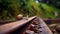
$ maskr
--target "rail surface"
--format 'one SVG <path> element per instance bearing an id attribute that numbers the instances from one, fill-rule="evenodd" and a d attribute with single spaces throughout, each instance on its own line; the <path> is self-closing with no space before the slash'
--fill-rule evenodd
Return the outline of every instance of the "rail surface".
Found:
<path id="1" fill-rule="evenodd" d="M 28 18 L 28 20 L 25 19 L 18 21 L 6 24 L 0 26 L 0 34 L 20 34 L 18 33 L 23 34 L 24 34 L 24 33 L 26 30 L 31 24 L 33 20 L 38 19 L 39 23 L 42 23 L 40 25 L 43 27 L 42 32 L 43 30 L 42 34 L 45 34 L 43 33 L 48 34 L 52 34 L 51 30 L 50 30 L 46 24 L 44 23 L 42 19 L 38 18 L 36 16 Z"/>
<path id="2" fill-rule="evenodd" d="M 40 18 L 37 19 L 40 21 L 40 24 L 42 28 L 41 31 L 42 29 L 42 34 L 53 34 L 45 22 Z"/>

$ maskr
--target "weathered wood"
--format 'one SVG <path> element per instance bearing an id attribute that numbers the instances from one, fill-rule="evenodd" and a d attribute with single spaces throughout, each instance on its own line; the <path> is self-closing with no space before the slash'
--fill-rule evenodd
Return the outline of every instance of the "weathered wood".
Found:
<path id="1" fill-rule="evenodd" d="M 60 18 L 57 18 L 53 19 L 43 19 L 47 24 L 56 23 L 60 23 Z"/>

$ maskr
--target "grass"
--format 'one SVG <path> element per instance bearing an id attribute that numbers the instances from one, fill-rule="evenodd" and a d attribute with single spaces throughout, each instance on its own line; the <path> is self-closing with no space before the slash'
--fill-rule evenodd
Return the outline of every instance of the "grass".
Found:
<path id="1" fill-rule="evenodd" d="M 42 3 L 43 8 L 47 11 L 51 12 L 54 11 L 52 12 L 57 11 L 58 12 L 59 10 L 60 12 L 60 10 L 52 6 L 50 6 L 44 3 Z"/>
<path id="2" fill-rule="evenodd" d="M 36 11 L 37 15 L 38 16 L 42 18 L 55 18 L 54 12 L 57 11 L 59 14 L 60 10 L 52 6 L 50 6 L 44 3 L 37 3 L 31 0 L 29 0 L 28 4 L 28 8 L 29 7 L 33 6 L 35 10 L 38 10 Z M 45 13 L 43 12 L 39 6 L 41 4 L 45 11 Z"/>
<path id="3" fill-rule="evenodd" d="M 41 11 L 39 7 L 39 3 L 37 3 L 31 0 L 29 0 L 28 5 L 28 7 L 31 7 L 33 6 L 36 11 L 33 11 L 37 13 L 36 14 L 38 17 L 41 13 Z M 30 9 L 31 9 L 32 8 L 30 8 Z M 33 12 L 32 11 L 32 13 L 33 13 Z"/>
<path id="4" fill-rule="evenodd" d="M 60 11 L 60 10 L 52 6 L 50 6 L 44 3 L 41 3 L 41 4 L 45 11 L 46 13 L 42 16 L 45 18 L 56 18 L 54 14 L 55 11 L 59 13 Z"/>

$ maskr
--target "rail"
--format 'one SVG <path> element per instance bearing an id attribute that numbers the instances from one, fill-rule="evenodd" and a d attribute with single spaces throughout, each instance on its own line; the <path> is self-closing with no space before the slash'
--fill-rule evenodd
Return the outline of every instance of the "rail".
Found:
<path id="1" fill-rule="evenodd" d="M 0 26 L 0 34 L 20 34 L 18 33 L 22 34 L 26 33 L 25 32 L 29 27 L 32 23 L 33 20 L 38 19 L 42 25 L 41 25 L 45 31 L 41 33 L 45 33 L 44 32 L 48 34 L 52 34 L 51 30 L 49 29 L 47 25 L 43 22 L 43 20 L 38 18 L 35 16 L 33 17 L 28 18 L 28 20 L 25 19 L 18 21 L 6 24 Z"/>

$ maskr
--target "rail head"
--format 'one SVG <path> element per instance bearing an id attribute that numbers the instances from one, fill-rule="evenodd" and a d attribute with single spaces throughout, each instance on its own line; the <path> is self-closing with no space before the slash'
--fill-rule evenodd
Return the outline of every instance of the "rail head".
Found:
<path id="1" fill-rule="evenodd" d="M 41 25 L 46 34 L 54 34 L 52 32 L 45 22 L 40 18 L 39 21 L 40 19 Z"/>
<path id="2" fill-rule="evenodd" d="M 15 30 L 27 23 L 29 23 L 29 21 L 31 21 L 37 17 L 35 16 L 33 17 L 28 18 L 28 20 L 24 19 L 19 21 L 14 22 L 3 25 L 0 26 L 0 34 L 6 34 L 7 33 Z"/>

